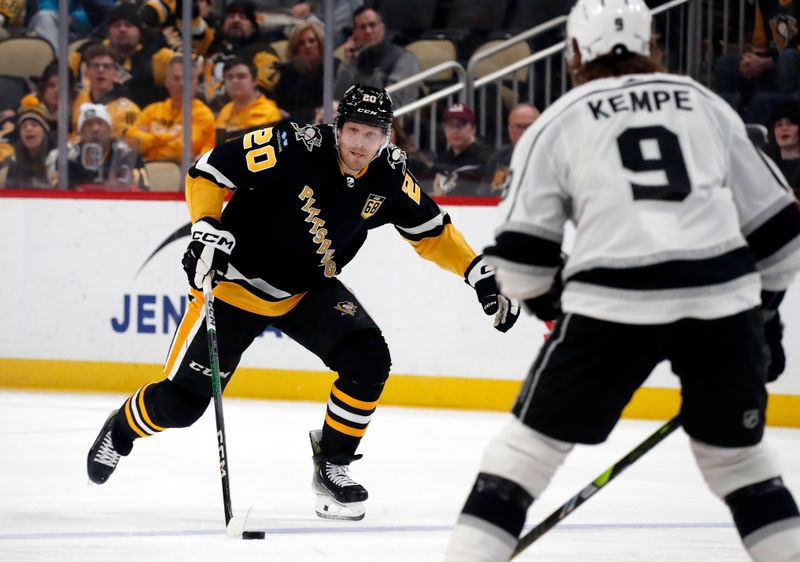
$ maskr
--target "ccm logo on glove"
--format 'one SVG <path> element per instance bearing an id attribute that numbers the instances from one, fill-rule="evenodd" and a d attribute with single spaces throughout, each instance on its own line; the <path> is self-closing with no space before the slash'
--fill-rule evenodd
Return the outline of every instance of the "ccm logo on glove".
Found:
<path id="1" fill-rule="evenodd" d="M 217 246 L 228 254 L 232 251 L 235 245 L 235 239 L 226 237 L 225 234 L 231 234 L 224 231 L 220 233 L 193 229 L 192 234 L 192 240 L 199 241 L 206 245 Z"/>

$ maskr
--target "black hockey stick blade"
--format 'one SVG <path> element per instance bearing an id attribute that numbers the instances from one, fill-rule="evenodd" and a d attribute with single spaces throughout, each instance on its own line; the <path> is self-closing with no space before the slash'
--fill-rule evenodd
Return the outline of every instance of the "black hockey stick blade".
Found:
<path id="1" fill-rule="evenodd" d="M 676 415 L 617 462 L 601 474 L 520 539 L 517 546 L 511 555 L 512 559 L 550 530 L 632 464 L 681 426 L 680 416 Z"/>

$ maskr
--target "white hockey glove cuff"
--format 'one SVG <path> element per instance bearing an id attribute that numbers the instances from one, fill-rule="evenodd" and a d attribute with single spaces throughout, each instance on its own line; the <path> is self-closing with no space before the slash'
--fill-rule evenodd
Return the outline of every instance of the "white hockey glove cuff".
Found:
<path id="1" fill-rule="evenodd" d="M 231 232 L 221 229 L 221 224 L 215 218 L 205 218 L 198 220 L 191 228 L 191 240 L 184 255 L 182 263 L 190 284 L 195 289 L 202 290 L 205 277 L 214 272 L 215 276 L 215 285 L 225 275 L 230 257 L 235 245 L 235 238 Z"/>

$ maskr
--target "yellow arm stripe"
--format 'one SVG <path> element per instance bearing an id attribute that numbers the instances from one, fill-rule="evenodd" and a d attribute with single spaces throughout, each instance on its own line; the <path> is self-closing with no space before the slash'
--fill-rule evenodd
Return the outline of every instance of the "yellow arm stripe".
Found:
<path id="1" fill-rule="evenodd" d="M 424 258 L 435 263 L 444 269 L 463 277 L 469 265 L 477 255 L 464 238 L 460 231 L 451 224 L 446 224 L 439 236 L 425 238 L 419 241 L 409 241 L 419 255 Z"/>
<path id="2" fill-rule="evenodd" d="M 144 402 L 144 396 L 146 389 L 154 383 L 149 383 L 142 388 L 139 393 L 139 410 L 144 420 L 153 430 L 158 431 L 164 431 L 166 428 L 161 427 L 152 422 L 147 413 Z"/>
<path id="3" fill-rule="evenodd" d="M 125 412 L 128 423 L 131 428 L 141 437 L 148 437 L 148 434 L 139 429 L 138 425 L 135 422 L 132 415 L 130 405 L 130 396 L 125 403 Z"/>
<path id="4" fill-rule="evenodd" d="M 228 192 L 226 189 L 201 176 L 194 178 L 187 176 L 185 185 L 186 199 L 189 209 L 190 216 L 193 223 L 204 217 L 211 217 L 219 220 L 221 216 L 224 200 Z"/>
<path id="5" fill-rule="evenodd" d="M 332 395 L 338 399 L 351 407 L 363 410 L 372 410 L 377 407 L 378 401 L 368 402 L 356 399 L 344 393 L 334 385 L 331 390 Z"/>
<path id="6" fill-rule="evenodd" d="M 336 421 L 326 414 L 325 423 L 335 430 L 341 433 L 354 437 L 361 437 L 366 433 L 366 428 L 362 429 L 357 429 L 347 426 Z"/>

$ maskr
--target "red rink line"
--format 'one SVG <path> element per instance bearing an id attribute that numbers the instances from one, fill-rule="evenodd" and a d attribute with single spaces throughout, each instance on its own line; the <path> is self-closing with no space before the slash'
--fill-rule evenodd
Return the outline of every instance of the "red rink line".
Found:
<path id="1" fill-rule="evenodd" d="M 0 189 L 0 198 L 61 199 L 125 200 L 157 200 L 184 201 L 184 192 L 122 192 L 58 190 L 24 189 Z M 432 198 L 439 204 L 445 206 L 495 206 L 500 202 L 500 197 L 479 197 L 443 196 Z"/>

